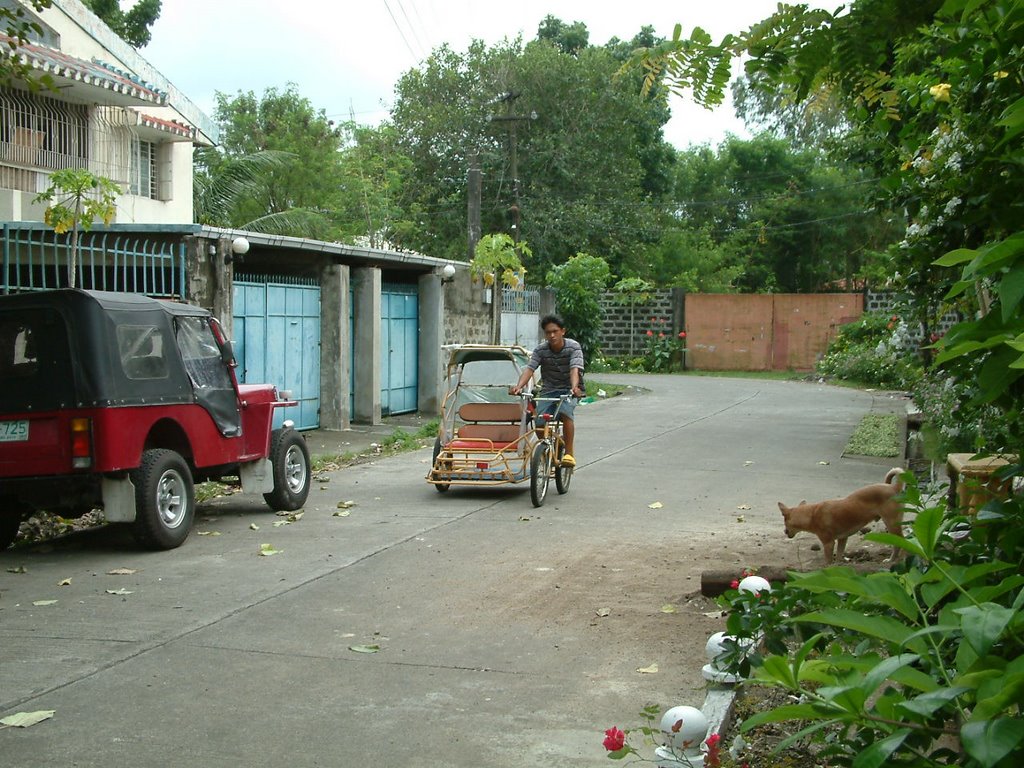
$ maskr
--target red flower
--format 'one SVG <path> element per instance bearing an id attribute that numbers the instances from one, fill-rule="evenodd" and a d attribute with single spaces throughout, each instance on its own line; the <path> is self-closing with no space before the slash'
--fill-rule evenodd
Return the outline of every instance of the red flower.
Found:
<path id="1" fill-rule="evenodd" d="M 681 331 L 678 335 L 679 338 L 681 339 L 685 339 L 687 335 L 685 331 Z"/>
<path id="2" fill-rule="evenodd" d="M 664 334 L 663 332 L 659 332 L 658 337 L 660 338 L 664 338 Z"/>
<path id="3" fill-rule="evenodd" d="M 654 335 L 652 330 L 648 330 L 646 333 L 646 334 L 648 337 L 652 337 Z"/>
<path id="4" fill-rule="evenodd" d="M 603 746 L 610 752 L 616 752 L 624 748 L 626 734 L 615 726 L 605 731 L 606 737 L 603 742 Z"/>
<path id="5" fill-rule="evenodd" d="M 733 579 L 730 583 L 730 587 L 733 589 L 737 589 L 739 585 L 739 580 L 735 579 Z"/>
<path id="6" fill-rule="evenodd" d="M 707 753 L 705 763 L 712 768 L 717 768 L 721 765 L 720 746 L 719 748 L 720 737 L 718 733 L 710 735 L 705 741 Z"/>

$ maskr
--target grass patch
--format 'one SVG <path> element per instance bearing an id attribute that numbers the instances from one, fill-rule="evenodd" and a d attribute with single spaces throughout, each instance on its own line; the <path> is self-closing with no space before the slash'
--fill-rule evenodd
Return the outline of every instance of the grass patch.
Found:
<path id="1" fill-rule="evenodd" d="M 586 383 L 586 396 L 591 397 L 598 397 L 597 392 L 602 389 L 605 393 L 605 398 L 602 399 L 614 397 L 621 394 L 631 388 L 626 385 L 621 385 L 595 380 L 588 380 Z"/>
<path id="2" fill-rule="evenodd" d="M 900 419 L 896 414 L 866 414 L 854 431 L 844 450 L 844 454 L 851 454 L 878 457 L 895 457 L 900 455 L 899 436 L 900 431 L 899 427 Z"/>

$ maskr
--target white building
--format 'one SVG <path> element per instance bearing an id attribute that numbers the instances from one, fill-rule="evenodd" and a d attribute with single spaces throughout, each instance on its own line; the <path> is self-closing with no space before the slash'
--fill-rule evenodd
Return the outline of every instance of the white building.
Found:
<path id="1" fill-rule="evenodd" d="M 52 0 L 52 6 L 36 15 L 24 2 L 19 4 L 40 26 L 44 33 L 19 50 L 37 77 L 49 75 L 55 88 L 31 91 L 24 82 L 0 87 L 0 221 L 42 221 L 44 205 L 31 202 L 36 194 L 49 186 L 48 174 L 63 168 L 85 168 L 118 182 L 124 192 L 117 202 L 116 223 L 183 224 L 193 223 L 192 154 L 194 145 L 213 145 L 217 139 L 214 122 L 78 0 Z M 7 45 L 8 38 L 0 33 L 0 44 Z M 10 8 L 17 0 L 0 0 Z"/>

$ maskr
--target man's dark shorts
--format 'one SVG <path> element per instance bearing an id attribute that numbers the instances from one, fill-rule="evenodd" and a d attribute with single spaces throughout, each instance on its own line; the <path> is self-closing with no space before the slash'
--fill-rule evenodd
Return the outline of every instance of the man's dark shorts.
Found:
<path id="1" fill-rule="evenodd" d="M 549 413 L 554 414 L 556 409 L 558 409 L 558 415 L 560 419 L 574 420 L 574 408 L 578 401 L 577 398 L 573 397 L 561 402 L 556 401 L 539 403 L 538 414 Z M 545 398 L 558 398 L 562 395 L 572 394 L 570 390 L 554 390 L 542 392 L 538 397 Z"/>

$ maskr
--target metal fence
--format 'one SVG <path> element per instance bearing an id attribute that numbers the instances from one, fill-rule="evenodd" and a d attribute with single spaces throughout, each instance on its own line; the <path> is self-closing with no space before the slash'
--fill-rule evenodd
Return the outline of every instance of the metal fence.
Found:
<path id="1" fill-rule="evenodd" d="M 76 265 L 76 286 L 85 289 L 138 293 L 152 296 L 184 299 L 186 288 L 186 252 L 184 243 L 150 238 L 138 233 L 104 232 L 80 232 Z M 70 234 L 57 235 L 51 229 L 17 223 L 5 223 L 3 227 L 3 254 L 0 275 L 0 292 L 5 293 L 45 290 L 66 287 L 71 283 L 68 278 L 70 263 Z"/>

